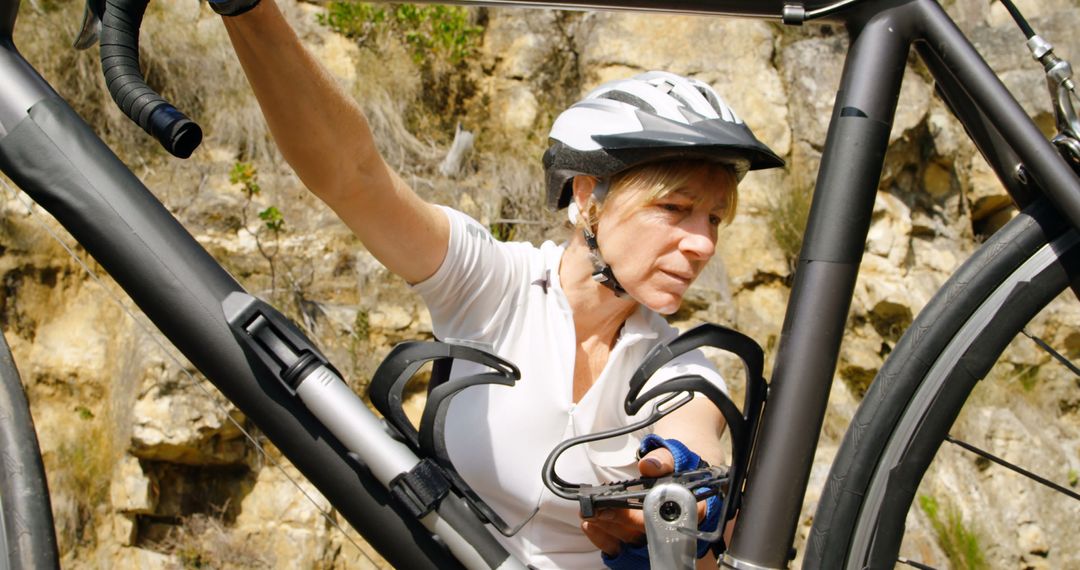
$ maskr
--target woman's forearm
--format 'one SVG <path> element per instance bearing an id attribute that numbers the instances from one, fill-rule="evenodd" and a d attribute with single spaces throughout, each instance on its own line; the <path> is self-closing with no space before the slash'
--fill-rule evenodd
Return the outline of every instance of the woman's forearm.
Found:
<path id="1" fill-rule="evenodd" d="M 255 8 L 239 16 L 222 18 L 239 59 L 280 151 L 308 188 L 331 203 L 340 194 L 355 189 L 355 177 L 378 176 L 382 167 L 365 117 L 357 105 L 303 46 L 273 0 L 262 0 Z"/>
<path id="2" fill-rule="evenodd" d="M 223 18 L 232 43 L 277 145 L 286 160 L 309 190 L 329 205 L 361 240 L 373 255 L 389 269 L 410 282 L 419 282 L 433 274 L 444 258 L 449 237 L 449 223 L 441 211 L 420 199 L 393 171 L 378 153 L 367 120 L 357 104 L 303 46 L 273 0 L 263 0 L 253 9 L 240 15 Z"/>

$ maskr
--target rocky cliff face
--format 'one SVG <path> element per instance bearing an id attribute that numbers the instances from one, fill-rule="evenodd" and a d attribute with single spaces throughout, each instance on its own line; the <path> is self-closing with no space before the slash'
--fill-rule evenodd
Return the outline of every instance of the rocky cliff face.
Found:
<path id="1" fill-rule="evenodd" d="M 441 103 L 420 78 L 431 72 L 396 44 L 361 46 L 315 23 L 323 7 L 280 0 L 307 45 L 367 111 L 386 157 L 424 197 L 454 205 L 516 240 L 559 235 L 560 221 L 542 208 L 539 162 L 547 126 L 557 111 L 602 81 L 649 69 L 665 69 L 697 77 L 716 86 L 763 140 L 789 161 L 786 170 L 750 175 L 740 187 L 740 213 L 721 236 L 720 253 L 676 317 L 680 326 L 704 319 L 735 326 L 772 350 L 778 339 L 801 225 L 811 193 L 847 41 L 842 31 L 820 26 L 792 29 L 764 22 L 696 17 L 490 9 L 475 13 L 483 28 L 479 50 L 465 65 L 454 117 L 430 115 Z M 0 273 L 5 287 L 1 320 L 28 389 L 50 477 L 59 533 L 69 567 L 175 567 L 372 568 L 384 564 L 352 531 L 342 531 L 332 509 L 226 400 L 131 313 L 112 282 L 92 280 L 48 235 L 55 225 L 9 193 L 2 204 Z M 309 196 L 274 151 L 215 17 L 192 1 L 152 7 L 143 48 L 168 92 L 185 89 L 171 76 L 190 77 L 208 140 L 192 160 L 182 165 L 141 149 L 149 145 L 98 98 L 93 59 L 51 54 L 58 46 L 31 42 L 29 30 L 72 25 L 77 4 L 26 5 L 20 20 L 23 50 L 98 127 L 199 240 L 254 292 L 275 302 L 311 332 L 359 390 L 393 342 L 430 336 L 430 323 L 417 298 L 381 267 L 326 209 Z M 799 534 L 801 545 L 836 445 L 866 388 L 905 326 L 984 236 L 1014 212 L 995 177 L 938 97 L 924 68 L 914 61 L 907 70 L 839 366 Z M 976 533 L 985 560 L 992 567 L 1048 568 L 1080 565 L 1070 531 L 1080 520 L 1077 511 L 1045 517 L 1057 496 L 1035 489 L 1016 492 L 1016 480 L 966 456 L 949 454 L 921 495 L 958 514 L 956 526 Z M 1020 342 L 1011 351 L 998 386 L 987 391 L 960 429 L 1005 454 L 1034 447 L 1033 466 L 1074 487 L 1080 464 L 1080 419 L 1076 380 L 1050 370 L 1050 357 Z M 955 0 L 948 9 L 1040 125 L 1053 124 L 1043 79 L 1001 6 L 977 0 Z M 1076 0 L 1018 3 L 1065 57 L 1080 57 Z M 914 508 L 908 521 L 924 560 L 939 566 L 956 565 L 942 539 L 945 517 Z M 1080 311 L 1065 298 L 1037 328 L 1073 358 L 1080 352 Z M 438 170 L 452 135 L 433 126 L 460 123 L 476 135 L 476 149 L 456 172 Z M 252 162 L 257 177 L 228 176 L 237 162 Z M 274 206 L 286 222 L 276 231 L 260 215 Z M 1004 520 L 982 516 L 994 504 L 1010 504 Z M 257 452 L 241 430 L 268 449 Z M 197 33 L 177 34 L 177 21 Z"/>

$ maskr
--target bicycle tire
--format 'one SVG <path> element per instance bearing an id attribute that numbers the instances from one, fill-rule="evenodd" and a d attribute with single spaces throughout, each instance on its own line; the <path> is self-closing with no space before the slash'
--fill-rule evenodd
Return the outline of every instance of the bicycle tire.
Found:
<path id="1" fill-rule="evenodd" d="M 59 558 L 48 488 L 37 438 L 25 393 L 16 367 L 6 340 L 0 334 L 0 524 L 3 528 L 0 538 L 0 568 L 22 569 L 59 569 Z"/>
<path id="2" fill-rule="evenodd" d="M 926 471 L 973 389 L 1023 327 L 1070 285 L 1077 289 L 1080 268 L 1080 236 L 1045 204 L 1036 204 L 1023 212 L 988 239 L 933 297 L 887 358 L 855 414 L 834 461 L 817 508 L 807 544 L 804 568 L 895 568 L 908 513 Z"/>

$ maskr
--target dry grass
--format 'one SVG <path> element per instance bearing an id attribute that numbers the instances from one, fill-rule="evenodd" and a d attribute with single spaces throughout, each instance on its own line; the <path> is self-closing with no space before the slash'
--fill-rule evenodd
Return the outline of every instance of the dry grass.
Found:
<path id="1" fill-rule="evenodd" d="M 103 513 L 101 506 L 107 504 L 112 472 L 121 454 L 112 420 L 105 414 L 98 418 L 89 409 L 80 406 L 73 411 L 84 423 L 81 429 L 74 431 L 72 437 L 60 444 L 55 453 L 45 455 L 46 472 L 50 475 L 49 483 L 50 491 L 54 498 L 54 516 L 61 555 L 83 546 L 92 546 L 96 541 L 95 527 Z"/>
<path id="2" fill-rule="evenodd" d="M 779 195 L 773 195 L 769 200 L 769 209 L 766 217 L 769 229 L 775 241 L 787 259 L 790 267 L 794 269 L 797 264 L 802 245 L 803 235 L 806 229 L 808 216 L 813 195 L 812 191 L 802 191 L 786 189 L 781 189 Z"/>
<path id="3" fill-rule="evenodd" d="M 228 529 L 220 517 L 199 514 L 183 518 L 181 525 L 174 528 L 163 542 L 157 545 L 163 551 L 173 554 L 179 559 L 183 568 L 244 569 L 260 569 L 276 567 L 272 556 L 253 547 L 244 537 L 233 533 Z"/>

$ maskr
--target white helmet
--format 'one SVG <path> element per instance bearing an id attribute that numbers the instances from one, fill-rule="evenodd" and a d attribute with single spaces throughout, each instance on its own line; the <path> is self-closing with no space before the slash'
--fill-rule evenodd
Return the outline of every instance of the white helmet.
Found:
<path id="1" fill-rule="evenodd" d="M 784 166 L 784 161 L 758 139 L 711 87 L 700 81 L 666 72 L 652 71 L 628 79 L 609 82 L 598 87 L 557 117 L 550 132 L 551 145 L 543 156 L 549 205 L 559 210 L 570 203 L 572 178 L 577 175 L 588 175 L 605 178 L 637 165 L 667 159 L 701 159 L 732 164 L 739 179 L 749 170 Z"/>

